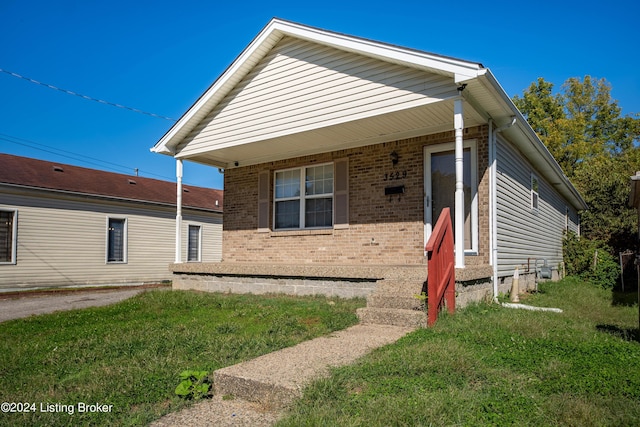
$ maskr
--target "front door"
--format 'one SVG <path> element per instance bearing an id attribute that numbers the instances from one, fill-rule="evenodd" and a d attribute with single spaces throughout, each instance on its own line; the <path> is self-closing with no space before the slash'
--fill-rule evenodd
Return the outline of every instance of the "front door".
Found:
<path id="1" fill-rule="evenodd" d="M 425 147 L 425 197 L 424 201 L 425 217 L 425 245 L 444 207 L 450 207 L 452 225 L 455 233 L 455 153 L 453 143 Z M 463 156 L 464 210 L 465 225 L 464 230 L 465 253 L 477 253 L 477 162 L 475 141 L 465 141 Z"/>

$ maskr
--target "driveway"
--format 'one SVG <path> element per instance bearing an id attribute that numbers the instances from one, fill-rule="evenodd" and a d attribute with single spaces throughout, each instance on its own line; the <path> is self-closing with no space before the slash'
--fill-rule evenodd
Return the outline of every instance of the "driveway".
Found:
<path id="1" fill-rule="evenodd" d="M 14 293 L 0 294 L 0 322 L 20 318 L 59 311 L 106 305 L 116 303 L 134 296 L 151 288 L 171 289 L 168 286 L 151 285 L 131 287 L 121 287 L 114 289 L 100 289 L 93 288 L 89 290 L 81 289 Z"/>

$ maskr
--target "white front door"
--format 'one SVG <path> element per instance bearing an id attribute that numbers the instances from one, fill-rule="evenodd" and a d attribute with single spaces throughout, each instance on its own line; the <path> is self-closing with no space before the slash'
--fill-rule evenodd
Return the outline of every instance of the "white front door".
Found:
<path id="1" fill-rule="evenodd" d="M 454 142 L 424 147 L 424 181 L 425 185 L 424 210 L 424 227 L 425 245 L 428 240 L 443 208 L 447 207 L 451 208 L 451 218 L 455 233 L 455 223 L 454 219 L 455 201 L 455 161 Z M 465 238 L 465 253 L 470 254 L 477 253 L 478 230 L 477 221 L 477 152 L 475 140 L 464 141 L 463 162 L 464 162 L 463 175 L 464 188 L 465 222 L 464 232 Z"/>

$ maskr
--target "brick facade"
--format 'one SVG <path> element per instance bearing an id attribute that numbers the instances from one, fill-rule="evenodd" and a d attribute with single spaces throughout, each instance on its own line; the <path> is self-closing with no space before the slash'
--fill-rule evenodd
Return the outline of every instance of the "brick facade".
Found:
<path id="1" fill-rule="evenodd" d="M 454 141 L 454 131 L 425 136 L 251 166 L 227 169 L 225 173 L 225 209 L 223 229 L 223 260 L 229 262 L 297 264 L 307 263 L 352 265 L 363 264 L 402 265 L 427 263 L 423 253 L 424 241 L 424 146 Z M 342 158 L 349 158 L 349 227 L 345 229 L 332 229 L 258 232 L 258 173 L 270 171 L 270 213 L 272 217 L 273 193 L 273 171 L 330 162 Z M 477 140 L 478 168 L 478 223 L 479 233 L 478 256 L 467 257 L 468 264 L 489 264 L 488 131 L 487 125 L 465 129 L 464 138 Z M 405 192 L 399 195 L 385 196 L 385 187 L 404 185 Z M 389 154 L 394 151 L 400 156 L 397 165 L 392 164 Z"/>

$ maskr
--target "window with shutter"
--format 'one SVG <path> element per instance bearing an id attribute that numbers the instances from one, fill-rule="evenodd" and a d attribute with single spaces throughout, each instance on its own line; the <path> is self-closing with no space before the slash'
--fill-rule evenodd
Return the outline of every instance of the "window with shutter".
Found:
<path id="1" fill-rule="evenodd" d="M 349 200 L 348 196 L 349 192 L 349 169 L 348 158 L 336 160 L 334 168 L 335 172 L 334 193 L 335 206 L 334 213 L 334 228 L 348 228 L 349 224 Z"/>
<path id="2" fill-rule="evenodd" d="M 269 232 L 269 192 L 270 184 L 269 180 L 270 176 L 270 171 L 259 172 L 258 181 L 258 231 L 265 232 Z"/>
<path id="3" fill-rule="evenodd" d="M 274 201 L 273 226 L 275 230 L 316 228 L 328 228 L 333 226 L 334 182 L 334 165 L 330 163 L 321 165 L 276 171 L 274 175 Z"/>

